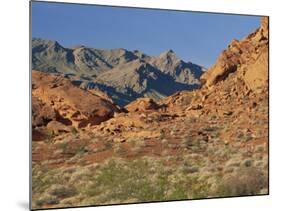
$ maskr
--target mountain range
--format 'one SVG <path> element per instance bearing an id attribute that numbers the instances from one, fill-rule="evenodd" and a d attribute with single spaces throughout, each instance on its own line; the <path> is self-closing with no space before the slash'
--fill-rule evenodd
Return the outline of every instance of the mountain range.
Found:
<path id="1" fill-rule="evenodd" d="M 190 62 L 186 62 L 177 57 L 173 50 L 168 50 L 162 53 L 158 56 L 149 56 L 137 50 L 131 51 L 122 48 L 107 50 L 109 49 L 102 49 L 90 48 L 83 46 L 78 46 L 71 48 L 65 48 L 56 41 L 52 41 L 38 38 L 32 38 L 32 69 L 47 73 L 61 75 L 69 79 L 76 85 L 84 89 L 94 89 L 102 91 L 108 94 L 112 98 L 114 102 L 120 106 L 124 106 L 129 103 L 140 97 L 149 97 L 157 101 L 178 91 L 196 89 L 200 87 L 200 77 L 204 72 L 204 67 Z"/>

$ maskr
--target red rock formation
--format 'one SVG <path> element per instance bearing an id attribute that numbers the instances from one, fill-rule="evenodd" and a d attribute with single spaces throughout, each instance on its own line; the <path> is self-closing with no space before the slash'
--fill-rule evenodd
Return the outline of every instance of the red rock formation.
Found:
<path id="1" fill-rule="evenodd" d="M 153 99 L 147 98 L 140 98 L 136 100 L 129 104 L 125 107 L 129 112 L 145 111 L 148 110 L 155 110 L 159 108 L 159 105 L 152 100 Z"/>
<path id="2" fill-rule="evenodd" d="M 226 50 L 222 52 L 217 61 L 210 69 L 201 76 L 201 80 L 206 87 L 210 87 L 228 77 L 229 74 L 233 72 L 238 72 L 239 77 L 244 80 L 247 86 L 255 92 L 260 87 L 266 86 L 268 82 L 268 46 L 269 40 L 268 33 L 268 18 L 264 17 L 261 22 L 261 26 L 254 32 L 249 35 L 245 38 L 239 41 L 237 40 L 233 40 Z"/>
<path id="3" fill-rule="evenodd" d="M 93 91 L 90 92 L 79 88 L 73 85 L 69 80 L 59 76 L 52 75 L 37 71 L 32 71 L 32 95 L 34 100 L 32 104 L 35 119 L 34 124 L 39 124 L 38 121 L 44 121 L 40 119 L 48 119 L 47 123 L 51 120 L 57 119 L 56 120 L 66 125 L 71 125 L 78 128 L 87 126 L 88 125 L 95 125 L 107 120 L 113 116 L 114 112 L 119 112 L 119 108 L 118 108 L 104 97 L 100 97 L 100 92 L 97 96 Z"/>
<path id="4" fill-rule="evenodd" d="M 56 115 L 55 110 L 49 105 L 41 101 L 38 97 L 34 96 L 32 96 L 32 127 L 41 126 L 46 126 L 51 120 L 55 119 Z"/>

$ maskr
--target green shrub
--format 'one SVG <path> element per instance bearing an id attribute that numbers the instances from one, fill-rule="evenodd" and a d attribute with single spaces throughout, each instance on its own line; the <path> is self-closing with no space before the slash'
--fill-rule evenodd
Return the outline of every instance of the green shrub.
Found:
<path id="1" fill-rule="evenodd" d="M 48 189 L 48 193 L 51 195 L 56 196 L 60 198 L 64 198 L 72 196 L 76 194 L 76 190 L 72 187 L 67 186 L 59 184 L 55 184 L 53 185 Z"/>
<path id="2" fill-rule="evenodd" d="M 54 205 L 59 203 L 59 200 L 54 196 L 48 195 L 50 194 L 46 194 L 40 197 L 40 198 L 36 200 L 35 204 L 40 207 L 44 205 Z"/>
<path id="3" fill-rule="evenodd" d="M 216 195 L 221 196 L 233 196 L 254 195 L 259 194 L 260 192 L 263 188 L 267 188 L 268 183 L 267 175 L 266 175 L 262 172 L 256 168 L 252 167 L 242 167 L 237 170 L 235 174 L 224 176 L 218 186 Z"/>

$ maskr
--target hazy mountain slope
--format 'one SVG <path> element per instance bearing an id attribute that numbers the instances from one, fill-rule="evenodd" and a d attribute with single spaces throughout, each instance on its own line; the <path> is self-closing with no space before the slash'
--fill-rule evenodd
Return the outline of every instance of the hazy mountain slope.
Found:
<path id="1" fill-rule="evenodd" d="M 46 72 L 51 72 L 72 73 L 80 75 L 85 74 L 89 76 L 95 75 L 101 72 L 106 71 L 112 68 L 117 65 L 139 58 L 132 53 L 124 49 L 115 49 L 109 50 L 89 48 L 81 46 L 74 48 L 65 48 L 61 46 L 58 42 L 35 38 L 32 38 L 32 57 L 33 69 L 37 69 Z"/>
<path id="2" fill-rule="evenodd" d="M 66 72 L 75 73 L 76 71 L 76 67 L 74 63 L 75 60 L 73 55 L 72 50 L 62 47 L 58 42 L 40 39 L 32 39 L 32 69 L 37 69 L 41 71 L 52 73 L 57 72 Z"/>
<path id="3" fill-rule="evenodd" d="M 185 83 L 195 85 L 195 84 L 199 85 L 200 83 L 198 79 L 199 79 L 202 73 L 202 67 L 197 65 L 190 62 L 187 63 L 177 57 L 177 56 L 171 49 L 161 53 L 158 57 L 154 57 L 150 59 L 150 63 L 164 73 L 169 75 L 173 77 L 177 82 L 181 83 Z"/>
<path id="4" fill-rule="evenodd" d="M 141 96 L 151 97 L 155 100 L 159 100 L 163 97 L 168 96 L 178 91 L 183 90 L 190 90 L 196 88 L 198 88 L 198 84 L 190 84 L 192 85 L 177 82 L 172 76 L 168 74 L 164 74 L 163 72 L 149 64 L 140 59 L 121 65 L 114 68 L 110 71 L 108 71 L 97 76 L 96 83 L 101 84 L 107 85 L 109 87 L 115 87 L 116 91 L 123 94 L 128 94 L 134 99 L 135 99 Z M 121 102 L 122 106 L 125 104 Z M 106 89 L 102 91 L 107 91 Z"/>

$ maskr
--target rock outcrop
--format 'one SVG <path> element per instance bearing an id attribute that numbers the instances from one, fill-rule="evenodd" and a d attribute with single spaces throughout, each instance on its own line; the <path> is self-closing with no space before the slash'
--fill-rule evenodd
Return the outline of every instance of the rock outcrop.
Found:
<path id="1" fill-rule="evenodd" d="M 61 76 L 57 76 L 37 71 L 32 71 L 32 92 L 33 102 L 32 102 L 34 117 L 34 124 L 38 125 L 45 124 L 52 120 L 55 120 L 64 124 L 65 125 L 71 125 L 78 128 L 85 127 L 88 125 L 95 125 L 107 120 L 113 116 L 115 111 L 119 113 L 120 109 L 107 99 L 99 93 L 96 95 L 93 91 L 91 92 L 81 89 L 73 85 L 70 80 L 66 79 Z"/>
<path id="2" fill-rule="evenodd" d="M 125 108 L 130 112 L 146 111 L 151 110 L 157 110 L 160 106 L 151 99 L 149 98 L 139 98 L 126 106 Z"/>
<path id="3" fill-rule="evenodd" d="M 43 102 L 37 97 L 33 95 L 32 96 L 32 127 L 42 126 L 46 126 L 48 123 L 56 118 L 56 114 L 55 111 L 50 105 Z"/>
<path id="4" fill-rule="evenodd" d="M 254 32 L 249 35 L 245 38 L 239 41 L 234 39 L 230 44 L 227 49 L 222 52 L 217 61 L 210 69 L 201 76 L 201 80 L 203 84 L 207 87 L 211 87 L 217 83 L 227 78 L 230 73 L 237 72 L 238 76 L 242 79 L 251 90 L 256 91 L 261 87 L 267 86 L 268 80 L 268 44 L 269 46 L 268 18 L 264 17 L 261 22 L 261 26 Z"/>

